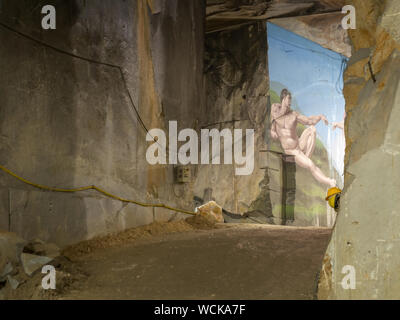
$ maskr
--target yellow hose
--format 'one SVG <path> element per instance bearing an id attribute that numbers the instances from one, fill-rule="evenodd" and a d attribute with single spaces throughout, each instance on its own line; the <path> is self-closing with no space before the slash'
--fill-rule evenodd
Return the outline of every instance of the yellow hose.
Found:
<path id="1" fill-rule="evenodd" d="M 1 165 L 0 164 L 0 169 L 8 174 L 21 181 L 27 184 L 40 189 L 49 191 L 56 192 L 72 193 L 81 191 L 94 190 L 106 196 L 122 202 L 128 203 L 132 203 L 140 206 L 147 207 L 153 207 L 164 208 L 173 211 L 187 214 L 192 215 L 196 215 L 195 212 L 188 211 L 176 208 L 171 207 L 164 204 L 149 204 L 127 199 L 122 198 L 105 191 L 98 187 L 93 185 L 84 187 L 67 189 L 63 188 L 55 188 L 33 183 L 19 176 L 13 172 Z"/>

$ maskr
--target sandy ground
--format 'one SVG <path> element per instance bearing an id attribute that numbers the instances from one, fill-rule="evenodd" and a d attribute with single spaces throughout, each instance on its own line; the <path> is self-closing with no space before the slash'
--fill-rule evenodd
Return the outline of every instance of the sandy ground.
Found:
<path id="1" fill-rule="evenodd" d="M 307 228 L 291 228 L 242 224 L 224 226 L 224 228 L 201 230 L 193 230 L 169 234 L 161 234 L 146 238 L 142 238 L 130 243 L 121 243 L 97 250 L 89 254 L 73 257 L 74 263 L 88 276 L 82 280 L 78 280 L 72 289 L 57 298 L 64 299 L 312 299 L 316 298 L 317 276 L 320 269 L 331 231 L 327 229 Z"/>
<path id="2" fill-rule="evenodd" d="M 216 225 L 193 219 L 188 221 L 177 221 L 169 223 L 158 223 L 129 230 L 116 234 L 83 242 L 65 250 L 63 255 L 54 262 L 57 269 L 57 290 L 43 291 L 40 285 L 43 276 L 39 273 L 10 294 L 9 299 L 230 299 L 315 299 L 318 275 L 329 239 L 331 230 L 319 228 L 304 228 L 243 224 L 226 224 Z"/>

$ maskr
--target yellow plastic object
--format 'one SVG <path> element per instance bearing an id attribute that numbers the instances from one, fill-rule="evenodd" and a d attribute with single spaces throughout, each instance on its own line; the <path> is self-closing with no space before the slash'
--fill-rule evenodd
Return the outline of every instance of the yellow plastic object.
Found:
<path id="1" fill-rule="evenodd" d="M 332 188 L 328 190 L 327 196 L 325 200 L 328 201 L 330 197 L 331 197 L 342 192 L 343 191 L 336 187 L 334 188 Z"/>
<path id="2" fill-rule="evenodd" d="M 336 188 L 333 188 L 329 189 L 327 195 L 326 200 L 332 208 L 337 209 L 337 197 L 340 197 L 340 193 L 343 191 L 338 188 L 334 187 Z"/>
<path id="3" fill-rule="evenodd" d="M 328 201 L 329 205 L 333 208 L 336 209 L 335 202 L 336 204 L 336 199 L 337 195 L 333 195 L 335 196 L 331 196 Z"/>
<path id="4" fill-rule="evenodd" d="M 155 207 L 164 208 L 172 211 L 179 212 L 191 215 L 196 215 L 196 213 L 189 211 L 176 208 L 168 206 L 164 204 L 153 204 L 143 203 L 138 201 L 126 199 L 117 196 L 105 191 L 98 187 L 93 185 L 84 187 L 67 189 L 65 188 L 57 188 L 36 184 L 25 179 L 19 176 L 10 170 L 1 165 L 0 164 L 0 169 L 8 174 L 21 181 L 27 184 L 40 189 L 55 192 L 59 192 L 70 193 L 77 192 L 81 191 L 94 190 L 106 196 L 122 202 L 128 203 L 132 203 L 140 206 L 147 207 Z"/>

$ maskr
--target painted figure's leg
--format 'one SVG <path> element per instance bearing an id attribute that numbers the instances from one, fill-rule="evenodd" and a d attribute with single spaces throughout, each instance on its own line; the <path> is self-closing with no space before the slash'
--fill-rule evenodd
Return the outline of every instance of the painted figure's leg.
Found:
<path id="1" fill-rule="evenodd" d="M 311 126 L 304 131 L 299 139 L 299 145 L 302 152 L 309 158 L 310 158 L 313 153 L 315 149 L 316 139 L 316 130 L 315 126 Z"/>
<path id="2" fill-rule="evenodd" d="M 335 187 L 336 185 L 336 180 L 326 177 L 322 171 L 314 164 L 312 160 L 307 157 L 302 151 L 298 150 L 293 150 L 295 151 L 288 151 L 285 153 L 294 155 L 295 157 L 296 164 L 302 167 L 310 170 L 313 176 L 317 181 L 330 187 Z"/>

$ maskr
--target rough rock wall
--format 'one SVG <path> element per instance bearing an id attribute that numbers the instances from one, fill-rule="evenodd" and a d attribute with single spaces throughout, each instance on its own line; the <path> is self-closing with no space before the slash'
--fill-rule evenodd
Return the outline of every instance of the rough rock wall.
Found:
<path id="1" fill-rule="evenodd" d="M 400 299 L 400 248 L 399 243 L 400 231 L 399 207 L 400 195 L 400 136 L 398 126 L 400 119 L 400 40 L 399 33 L 400 15 L 400 3 L 395 0 L 380 1 L 366 0 L 354 0 L 349 2 L 355 6 L 357 14 L 357 29 L 349 32 L 353 47 L 353 54 L 346 71 L 344 92 L 346 100 L 346 135 L 347 145 L 345 163 L 345 187 L 341 202 L 341 207 L 331 241 L 324 261 L 319 288 L 319 299 Z M 341 284 L 343 277 L 342 268 L 347 265 L 354 266 L 356 273 L 356 290 L 344 290 Z"/>
<path id="2" fill-rule="evenodd" d="M 341 11 L 345 0 L 255 0 L 206 0 L 206 20 L 207 18 L 206 32 L 209 33 L 235 29 L 242 26 L 251 24 L 269 19 L 276 18 L 300 16 L 321 13 L 336 12 Z"/>
<path id="3" fill-rule="evenodd" d="M 310 40 L 317 43 L 326 48 L 342 54 L 347 57 L 351 57 L 351 49 L 350 40 L 348 36 L 348 32 L 342 28 L 341 23 L 344 15 L 340 12 L 338 13 L 332 13 L 286 18 L 271 19 L 270 22 Z"/>
<path id="4" fill-rule="evenodd" d="M 261 191 L 261 185 L 265 172 L 261 170 L 258 161 L 258 154 L 260 150 L 266 148 L 264 137 L 266 130 L 268 110 L 267 111 L 269 82 L 268 74 L 266 25 L 262 22 L 234 30 L 206 35 L 206 60 L 205 65 L 206 87 L 206 108 L 201 119 L 200 128 L 224 130 L 224 128 L 233 129 L 250 129 L 255 129 L 255 151 L 254 172 L 248 176 L 235 176 L 235 165 L 201 165 L 198 170 L 195 190 L 195 195 L 202 198 L 206 188 L 212 188 L 214 197 L 217 203 L 230 212 L 243 213 L 251 210 L 252 202 L 257 198 Z"/>
<path id="5" fill-rule="evenodd" d="M 172 167 L 150 167 L 145 160 L 146 147 L 145 133 L 131 104 L 119 69 L 79 59 L 52 49 L 0 26 L 0 163 L 25 178 L 40 184 L 58 187 L 74 187 L 94 184 L 122 197 L 147 202 L 162 202 L 193 210 L 190 189 L 174 190 Z M 77 55 L 119 66 L 123 69 L 127 86 L 147 128 L 164 127 L 167 119 L 182 120 L 187 115 L 193 101 L 202 101 L 203 21 L 202 4 L 183 0 L 151 1 L 139 0 L 121 1 L 107 0 L 98 2 L 49 0 L 45 3 L 53 5 L 57 8 L 57 30 L 43 31 L 40 26 L 42 1 L 2 1 L 0 21 L 21 32 L 52 46 Z M 156 219 L 169 219 L 176 215 L 159 210 L 129 205 L 100 196 L 92 192 L 69 194 L 44 192 L 21 183 L 1 172 L 0 177 L 0 229 L 15 231 L 25 238 L 36 238 L 65 245 L 100 234 L 149 223 Z M 185 55 L 177 73 L 162 69 L 158 61 L 168 64 L 172 56 L 179 56 L 183 50 Z M 155 75 L 162 74 L 164 83 L 169 83 L 168 90 L 161 90 Z M 168 46 L 160 47 L 156 42 L 157 32 L 161 32 L 160 37 Z M 179 103 L 180 113 L 173 109 L 184 89 L 186 93 Z"/>

